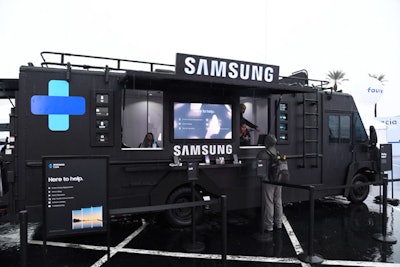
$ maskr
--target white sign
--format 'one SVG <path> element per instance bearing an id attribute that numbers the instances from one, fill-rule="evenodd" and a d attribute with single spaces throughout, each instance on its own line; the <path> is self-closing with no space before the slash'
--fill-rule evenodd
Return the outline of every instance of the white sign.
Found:
<path id="1" fill-rule="evenodd" d="M 357 102 L 364 104 L 370 104 L 372 105 L 377 103 L 381 98 L 384 92 L 383 84 L 378 80 L 374 78 L 368 76 L 366 77 L 362 77 L 351 80 L 348 84 L 349 88 L 347 88 L 351 90 L 353 96 Z"/>

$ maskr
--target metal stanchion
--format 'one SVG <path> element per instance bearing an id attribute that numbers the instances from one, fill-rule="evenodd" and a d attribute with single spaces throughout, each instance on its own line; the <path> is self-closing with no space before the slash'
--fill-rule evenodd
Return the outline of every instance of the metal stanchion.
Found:
<path id="1" fill-rule="evenodd" d="M 222 266 L 225 267 L 227 266 L 227 197 L 226 195 L 222 195 L 221 198 L 221 205 L 222 223 L 221 221 L 222 241 L 221 247 L 222 251 L 221 254 Z"/>
<path id="2" fill-rule="evenodd" d="M 20 256 L 21 266 L 23 267 L 27 266 L 27 251 L 28 245 L 27 241 L 28 229 L 27 225 L 28 223 L 28 214 L 27 210 L 23 210 L 19 212 L 20 230 Z"/>
<path id="3" fill-rule="evenodd" d="M 204 243 L 196 240 L 196 207 L 192 207 L 191 214 L 192 212 L 192 238 L 191 242 L 186 243 L 183 245 L 184 249 L 188 252 L 200 252 L 204 251 L 205 247 Z M 196 202 L 195 195 L 195 190 L 196 182 L 195 182 L 198 178 L 198 172 L 197 163 L 189 163 L 188 166 L 188 178 L 191 182 L 191 188 L 192 202 Z"/>
<path id="4" fill-rule="evenodd" d="M 314 186 L 309 186 L 309 225 L 308 250 L 308 254 L 304 253 L 298 255 L 298 256 L 301 261 L 313 264 L 319 264 L 323 262 L 324 260 L 321 255 L 314 254 L 313 242 L 314 238 L 314 193 L 315 189 Z"/>
<path id="5" fill-rule="evenodd" d="M 382 206 L 383 204 L 382 223 L 382 231 L 383 232 L 374 234 L 373 237 L 374 238 L 379 241 L 386 243 L 394 244 L 398 241 L 396 239 L 390 236 L 387 236 L 387 189 L 388 183 L 387 174 L 384 174 L 383 181 L 383 199 Z"/>
<path id="6" fill-rule="evenodd" d="M 393 170 L 390 170 L 391 176 L 391 198 L 394 199 L 394 181 L 393 174 Z"/>
<path id="7" fill-rule="evenodd" d="M 111 217 L 109 213 L 109 211 L 107 211 L 107 219 L 108 217 L 107 226 L 107 261 L 111 260 L 110 259 L 110 254 L 111 238 L 111 225 L 110 227 L 111 221 Z"/>

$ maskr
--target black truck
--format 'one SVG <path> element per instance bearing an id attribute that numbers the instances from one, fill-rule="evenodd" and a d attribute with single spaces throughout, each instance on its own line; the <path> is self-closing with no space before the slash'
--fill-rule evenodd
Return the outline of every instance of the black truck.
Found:
<path id="1" fill-rule="evenodd" d="M 43 186 L 43 157 L 88 157 L 102 155 L 108 157 L 108 201 L 110 209 L 177 203 L 192 200 L 186 165 L 191 162 L 198 164 L 198 179 L 196 183 L 196 199 L 227 194 L 229 210 L 250 208 L 260 206 L 260 179 L 257 175 L 256 156 L 263 148 L 263 138 L 270 132 L 278 138 L 277 149 L 288 158 L 291 177 L 290 184 L 315 185 L 321 188 L 377 181 L 379 177 L 379 155 L 374 127 L 368 136 L 352 96 L 327 87 L 328 82 L 309 79 L 306 71 L 299 71 L 288 77 L 279 77 L 279 66 L 177 53 L 175 65 L 64 53 L 42 52 L 43 63 L 39 66 L 21 66 L 19 79 L 0 79 L 1 98 L 15 99 L 15 105 L 10 112 L 9 137 L 4 143 L 1 154 L 2 206 L 8 218 L 13 218 L 21 210 L 28 209 L 30 221 L 40 220 L 43 207 L 43 194 L 47 193 Z M 316 197 L 343 195 L 353 202 L 361 202 L 368 196 L 369 186 L 346 189 L 317 190 Z M 190 210 L 179 209 L 165 212 L 166 219 L 175 226 L 189 225 L 191 221 Z M 258 127 L 250 132 L 251 138 L 250 145 L 240 146 L 240 124 L 244 117 Z M 284 187 L 284 203 L 309 199 L 306 191 Z M 248 108 L 241 114 L 241 103 Z M 148 133 L 154 136 L 150 146 Z"/>

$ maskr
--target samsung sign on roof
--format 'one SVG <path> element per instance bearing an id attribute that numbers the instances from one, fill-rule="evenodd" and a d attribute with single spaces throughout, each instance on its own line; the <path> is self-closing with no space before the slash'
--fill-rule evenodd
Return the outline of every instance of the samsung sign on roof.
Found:
<path id="1" fill-rule="evenodd" d="M 177 54 L 176 61 L 176 74 L 181 75 L 188 76 L 194 79 L 228 83 L 252 85 L 259 85 L 257 86 L 278 82 L 279 74 L 279 66 L 261 64 L 248 62 L 217 58 L 214 58 L 184 54 Z"/>

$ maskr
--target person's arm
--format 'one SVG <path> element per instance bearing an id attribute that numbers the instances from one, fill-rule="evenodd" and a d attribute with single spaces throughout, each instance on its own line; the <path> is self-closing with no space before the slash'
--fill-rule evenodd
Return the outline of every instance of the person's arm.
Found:
<path id="1" fill-rule="evenodd" d="M 248 126 L 251 128 L 256 130 L 259 131 L 258 128 L 258 126 L 249 121 L 243 117 L 242 119 L 246 124 Z"/>

